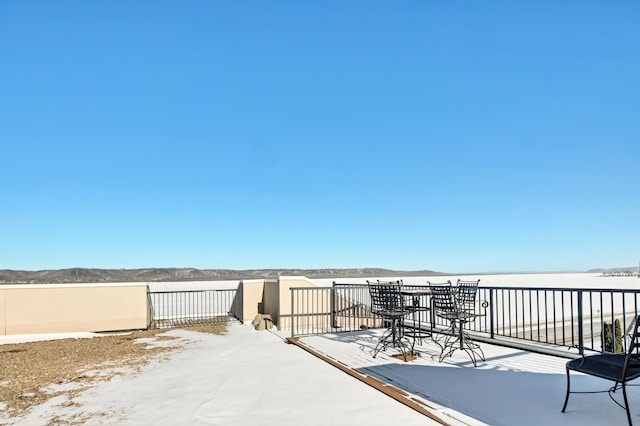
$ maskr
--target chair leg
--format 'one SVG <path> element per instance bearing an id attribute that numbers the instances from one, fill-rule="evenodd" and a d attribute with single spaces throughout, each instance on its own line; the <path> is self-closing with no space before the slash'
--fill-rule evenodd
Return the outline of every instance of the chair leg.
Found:
<path id="1" fill-rule="evenodd" d="M 570 371 L 567 367 L 566 371 L 567 377 L 567 386 L 566 395 L 565 399 L 564 404 L 561 411 L 562 412 L 564 413 L 567 405 L 570 393 Z"/>
<path id="2" fill-rule="evenodd" d="M 632 426 L 632 421 L 626 391 L 626 384 L 624 381 L 622 384 L 622 390 L 625 407 L 626 412 L 629 426 Z"/>
<path id="3" fill-rule="evenodd" d="M 464 322 L 456 319 L 450 320 L 450 330 L 444 336 L 442 344 L 434 338 L 432 339 L 441 347 L 441 353 L 438 361 L 441 362 L 447 357 L 453 356 L 453 354 L 456 350 L 460 350 L 466 352 L 475 367 L 478 359 L 485 361 L 485 356 L 480 345 L 474 342 L 464 328 Z"/>
<path id="4" fill-rule="evenodd" d="M 450 331 L 447 332 L 442 339 L 442 345 L 439 341 L 433 340 L 441 347 L 441 353 L 439 357 L 439 362 L 442 362 L 447 356 L 451 356 L 456 349 L 455 344 L 456 346 L 457 338 L 456 329 L 454 320 L 450 320 Z"/>
<path id="5" fill-rule="evenodd" d="M 375 358 L 379 352 L 385 350 L 386 347 L 388 343 L 387 340 L 390 335 L 390 333 L 387 329 L 379 339 L 374 349 L 373 354 L 373 358 Z"/>
<path id="6" fill-rule="evenodd" d="M 405 362 L 407 361 L 407 356 L 406 351 L 402 342 L 402 340 L 404 337 L 404 325 L 401 318 L 397 318 L 394 322 L 396 331 L 393 344 L 395 346 L 399 344 L 401 353 Z"/>
<path id="7" fill-rule="evenodd" d="M 408 339 L 404 334 L 403 326 L 404 326 L 401 318 L 394 318 L 389 320 L 390 324 L 386 331 L 382 335 L 379 339 L 373 351 L 373 358 L 375 358 L 380 351 L 385 351 L 388 346 L 394 347 L 398 347 L 402 355 L 405 362 L 407 361 L 407 353 L 404 341 Z M 412 341 L 410 346 L 413 354 L 413 347 L 416 341 Z"/>
<path id="8" fill-rule="evenodd" d="M 395 326 L 392 322 L 392 325 L 385 330 L 379 339 L 373 352 L 373 358 L 375 358 L 380 351 L 384 351 L 391 341 L 392 345 L 395 341 Z"/>
<path id="9" fill-rule="evenodd" d="M 632 426 L 632 421 L 626 390 L 626 383 L 622 381 L 621 385 L 623 396 L 624 402 L 624 406 L 627 416 L 629 426 Z M 567 367 L 566 371 L 567 375 L 567 385 L 566 394 L 563 406 L 561 412 L 565 412 L 568 402 L 570 394 L 570 371 Z M 617 386 L 618 382 L 617 381 L 612 389 L 615 390 Z M 620 405 L 617 401 L 613 401 Z"/>

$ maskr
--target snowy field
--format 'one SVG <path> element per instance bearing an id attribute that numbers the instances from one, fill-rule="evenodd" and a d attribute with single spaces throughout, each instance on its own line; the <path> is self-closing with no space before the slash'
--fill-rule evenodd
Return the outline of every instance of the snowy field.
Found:
<path id="1" fill-rule="evenodd" d="M 320 286 L 329 287 L 334 282 L 350 284 L 366 284 L 366 280 L 400 280 L 409 285 L 423 285 L 430 281 L 434 283 L 441 283 L 450 280 L 455 284 L 457 279 L 470 280 L 480 279 L 480 286 L 536 287 L 606 289 L 640 289 L 640 279 L 636 276 L 625 277 L 605 276 L 599 273 L 546 273 L 542 274 L 508 274 L 474 275 L 430 276 L 416 277 L 383 277 L 311 279 Z M 236 289 L 241 281 L 237 280 L 228 280 L 226 281 L 195 281 L 173 282 L 150 282 L 149 286 L 151 291 L 173 291 L 219 289 Z"/>
<path id="2" fill-rule="evenodd" d="M 636 277 L 613 277 L 603 276 L 599 273 L 547 273 L 543 274 L 509 274 L 475 275 L 430 276 L 418 277 L 383 277 L 361 278 L 327 279 L 313 280 L 321 286 L 331 286 L 333 281 L 340 283 L 366 284 L 367 279 L 372 280 L 387 280 L 391 281 L 402 280 L 405 285 L 424 285 L 429 281 L 433 283 L 442 283 L 448 280 L 455 284 L 458 279 L 465 280 L 480 280 L 480 286 L 487 287 L 497 286 L 502 287 L 539 287 L 564 288 L 611 289 L 640 289 L 640 279 Z"/>

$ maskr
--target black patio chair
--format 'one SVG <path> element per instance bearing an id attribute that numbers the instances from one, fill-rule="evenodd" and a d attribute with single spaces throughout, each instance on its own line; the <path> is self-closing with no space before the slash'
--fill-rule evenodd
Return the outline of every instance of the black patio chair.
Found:
<path id="1" fill-rule="evenodd" d="M 464 328 L 466 323 L 474 319 L 476 315 L 473 312 L 472 305 L 469 304 L 471 300 L 475 301 L 475 292 L 473 292 L 473 286 L 452 287 L 451 282 L 447 281 L 446 283 L 437 284 L 429 283 L 431 291 L 431 298 L 435 313 L 435 315 L 448 321 L 450 329 L 442 339 L 433 339 L 441 348 L 441 354 L 439 360 L 441 362 L 448 356 L 452 356 L 455 350 L 462 350 L 468 354 L 474 366 L 477 366 L 477 359 L 486 360 L 480 345 L 474 342 Z M 474 290 L 477 290 L 477 282 Z"/>
<path id="2" fill-rule="evenodd" d="M 456 286 L 456 296 L 459 306 L 464 308 L 468 310 L 469 314 L 473 314 L 475 316 L 480 316 L 483 314 L 475 314 L 475 305 L 476 297 L 480 280 L 466 281 L 458 279 Z"/>
<path id="3" fill-rule="evenodd" d="M 458 279 L 455 289 L 456 300 L 458 305 L 458 308 L 464 310 L 467 317 L 466 322 L 470 322 L 476 319 L 476 318 L 486 316 L 486 308 L 489 304 L 482 304 L 483 311 L 480 311 L 480 305 L 476 303 L 479 284 L 480 280 L 475 280 L 467 281 Z"/>
<path id="4" fill-rule="evenodd" d="M 403 322 L 405 317 L 409 312 L 405 305 L 404 297 L 401 293 L 401 286 L 400 282 L 379 282 L 374 283 L 367 281 L 371 299 L 371 309 L 374 314 L 382 318 L 383 323 L 387 325 L 387 329 L 380 338 L 374 350 L 373 357 L 375 358 L 380 351 L 384 351 L 388 346 L 399 347 L 405 361 L 407 360 L 407 352 L 405 348 L 405 342 L 409 344 L 412 354 L 414 347 L 413 348 L 414 340 L 409 340 L 404 334 Z"/>
<path id="5" fill-rule="evenodd" d="M 640 348 L 640 316 L 636 316 L 633 323 L 633 332 L 630 337 L 626 354 L 604 353 L 576 358 L 566 363 L 567 381 L 567 389 L 564 404 L 561 411 L 565 413 L 570 393 L 600 393 L 607 392 L 613 401 L 618 405 L 626 410 L 628 424 L 632 426 L 632 421 L 627 398 L 626 388 L 626 384 L 640 376 L 640 354 L 638 348 Z M 613 386 L 607 390 L 597 391 L 570 391 L 570 371 L 574 371 L 615 382 Z M 622 389 L 624 404 L 614 399 L 612 393 L 619 389 Z"/>

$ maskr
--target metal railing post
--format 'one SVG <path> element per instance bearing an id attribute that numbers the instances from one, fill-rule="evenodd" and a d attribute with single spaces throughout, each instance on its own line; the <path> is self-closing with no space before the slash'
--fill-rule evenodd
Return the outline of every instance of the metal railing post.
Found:
<path id="1" fill-rule="evenodd" d="M 291 293 L 291 338 L 293 338 L 295 337 L 294 332 L 294 289 L 292 288 L 290 289 Z"/>
<path id="2" fill-rule="evenodd" d="M 335 293 L 336 289 L 335 286 L 336 282 L 334 280 L 333 282 L 330 295 L 330 321 L 331 327 L 335 329 L 337 328 L 336 315 L 336 309 L 335 304 L 336 300 Z"/>
<path id="3" fill-rule="evenodd" d="M 582 289 L 577 291 L 578 307 L 578 346 L 579 354 L 582 355 L 584 354 L 584 336 L 583 327 L 584 329 L 583 320 L 583 293 Z"/>
<path id="4" fill-rule="evenodd" d="M 495 338 L 495 334 L 494 313 L 494 308 L 493 310 L 494 304 L 494 289 L 490 287 L 489 292 L 489 310 L 490 332 L 490 338 L 493 339 Z"/>

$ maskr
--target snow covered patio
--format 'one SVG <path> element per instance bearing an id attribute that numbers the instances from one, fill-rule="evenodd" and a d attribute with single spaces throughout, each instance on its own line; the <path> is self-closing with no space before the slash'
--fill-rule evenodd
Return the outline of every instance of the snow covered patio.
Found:
<path id="1" fill-rule="evenodd" d="M 395 350 L 380 353 L 375 359 L 370 356 L 381 330 L 373 330 L 299 337 L 298 343 L 320 356 L 316 356 L 293 344 L 287 344 L 283 333 L 272 330 L 258 332 L 251 326 L 233 322 L 224 336 L 175 329 L 165 333 L 179 338 L 181 349 L 169 354 L 167 361 L 151 363 L 138 374 L 117 376 L 69 399 L 56 397 L 18 418 L 0 418 L 0 423 L 14 425 L 46 425 L 54 421 L 73 423 L 88 418 L 85 424 L 162 425 L 225 425 L 250 426 L 259 424 L 316 426 L 358 424 L 373 426 L 394 424 L 409 425 L 486 425 L 499 426 L 526 425 L 626 425 L 626 413 L 614 404 L 606 394 L 572 395 L 566 414 L 560 412 L 565 392 L 565 359 L 481 343 L 487 359 L 474 368 L 465 352 L 455 352 L 452 358 L 438 363 L 439 348 L 429 339 L 417 347 L 421 354 L 416 360 L 405 362 L 393 357 Z M 574 389 L 606 389 L 610 383 L 590 377 L 576 375 L 572 381 Z M 633 417 L 640 425 L 640 392 L 631 386 L 629 394 Z M 382 390 L 390 394 L 399 395 L 428 413 L 415 410 L 370 385 L 380 383 L 377 379 L 386 383 Z"/>
<path id="2" fill-rule="evenodd" d="M 407 393 L 409 399 L 424 407 L 448 425 L 488 425 L 497 426 L 526 425 L 627 425 L 625 411 L 617 406 L 606 393 L 583 395 L 571 394 L 565 414 L 560 411 L 565 398 L 566 382 L 565 364 L 569 359 L 481 343 L 482 348 L 486 356 L 486 362 L 480 361 L 475 369 L 466 352 L 458 351 L 442 362 L 438 362 L 440 349 L 432 340 L 426 339 L 415 348 L 421 354 L 417 359 L 407 362 L 391 356 L 400 352 L 392 348 L 379 353 L 375 359 L 371 356 L 381 330 L 367 330 L 356 332 L 308 336 L 299 338 L 300 343 L 325 358 L 336 361 L 358 376 L 372 377 L 382 380 Z M 572 390 L 607 390 L 613 383 L 597 378 L 576 374 L 572 376 Z M 640 421 L 640 389 L 630 385 L 628 392 L 633 419 Z"/>

